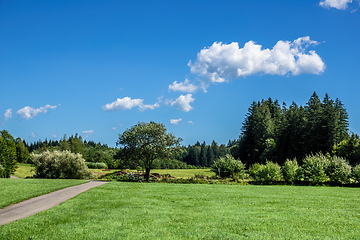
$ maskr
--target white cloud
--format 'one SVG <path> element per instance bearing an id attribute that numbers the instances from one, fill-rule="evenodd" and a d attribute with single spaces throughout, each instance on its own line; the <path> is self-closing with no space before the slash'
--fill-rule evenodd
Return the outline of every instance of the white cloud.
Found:
<path id="1" fill-rule="evenodd" d="M 30 119 L 34 117 L 40 113 L 47 113 L 48 109 L 56 109 L 60 104 L 57 106 L 46 105 L 46 106 L 34 109 L 34 108 L 27 106 L 21 109 L 16 112 L 20 118 L 25 119 Z"/>
<path id="2" fill-rule="evenodd" d="M 187 79 L 186 78 L 184 82 L 177 83 L 177 81 L 175 81 L 170 85 L 169 86 L 169 91 L 179 91 L 188 93 L 192 93 L 196 91 L 199 87 L 191 83 L 189 83 L 191 82 Z"/>
<path id="3" fill-rule="evenodd" d="M 194 108 L 189 104 L 195 100 L 196 99 L 192 97 L 192 94 L 188 94 L 186 95 L 181 95 L 175 100 L 170 102 L 171 106 L 176 106 L 179 110 L 183 111 L 188 112 Z"/>
<path id="4" fill-rule="evenodd" d="M 239 48 L 237 41 L 230 44 L 226 44 L 215 42 L 211 47 L 202 49 L 197 55 L 197 58 L 193 64 L 190 60 L 189 65 L 191 68 L 191 72 L 197 74 L 205 79 L 207 84 L 219 82 L 224 82 L 228 79 L 234 79 L 260 73 L 275 75 L 286 75 L 288 74 L 297 75 L 305 73 L 314 74 L 319 74 L 325 70 L 325 64 L 317 53 L 312 50 L 306 53 L 306 50 L 309 46 L 318 44 L 318 42 L 310 40 L 309 36 L 296 39 L 292 42 L 279 40 L 272 49 L 262 49 L 262 46 L 252 41 L 246 42 L 243 48 Z"/>
<path id="5" fill-rule="evenodd" d="M 152 105 L 148 105 L 140 104 L 139 106 L 139 110 L 141 111 L 150 110 L 154 110 L 156 108 L 160 107 L 160 105 L 158 102 Z"/>
<path id="6" fill-rule="evenodd" d="M 36 136 L 36 135 L 33 131 L 30 136 L 31 138 L 35 138 Z"/>
<path id="7" fill-rule="evenodd" d="M 121 99 L 119 97 L 117 100 L 102 107 L 103 111 L 112 111 L 129 110 L 135 107 L 138 107 L 140 111 L 150 110 L 154 110 L 155 108 L 160 107 L 160 104 L 158 103 L 161 101 L 161 97 L 159 98 L 158 99 L 159 102 L 151 105 L 147 105 L 143 104 L 144 99 L 132 99 L 129 97 L 125 97 Z"/>
<path id="8" fill-rule="evenodd" d="M 104 106 L 102 107 L 103 111 L 113 111 L 128 110 L 138 106 L 141 105 L 144 100 L 142 99 L 132 99 L 129 97 L 125 97 L 121 99 L 119 98 L 115 101 Z"/>
<path id="9" fill-rule="evenodd" d="M 194 122 L 192 121 L 188 121 L 189 126 L 190 125 L 194 125 Z"/>
<path id="10" fill-rule="evenodd" d="M 180 125 L 178 124 L 182 121 L 181 117 L 180 119 L 170 119 L 170 123 L 174 125 Z"/>
<path id="11" fill-rule="evenodd" d="M 4 115 L 5 117 L 5 121 L 12 118 L 12 109 L 10 108 L 8 109 L 7 109 Z"/>
<path id="12" fill-rule="evenodd" d="M 319 5 L 325 8 L 335 8 L 341 10 L 347 9 L 348 8 L 348 4 L 354 2 L 351 0 L 324 0 L 320 2 Z"/>
<path id="13" fill-rule="evenodd" d="M 86 137 L 90 137 L 88 136 L 94 133 L 94 130 L 87 130 L 82 132 L 85 136 Z"/>

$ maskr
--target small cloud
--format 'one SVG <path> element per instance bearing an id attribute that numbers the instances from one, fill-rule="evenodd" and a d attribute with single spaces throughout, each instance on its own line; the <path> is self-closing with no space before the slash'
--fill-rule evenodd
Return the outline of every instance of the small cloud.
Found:
<path id="1" fill-rule="evenodd" d="M 7 120 L 12 118 L 12 109 L 10 108 L 8 109 L 7 109 L 4 115 L 5 117 L 5 121 L 7 121 Z"/>
<path id="2" fill-rule="evenodd" d="M 188 121 L 189 126 L 190 125 L 194 125 L 194 122 L 192 121 Z"/>
<path id="3" fill-rule="evenodd" d="M 103 111 L 109 112 L 110 111 L 116 111 L 129 110 L 135 107 L 138 107 L 140 112 L 141 111 L 149 110 L 153 110 L 156 108 L 160 107 L 160 106 L 159 102 L 156 103 L 151 105 L 147 105 L 143 104 L 144 99 L 132 99 L 129 97 L 125 97 L 121 99 L 119 97 L 117 100 L 102 107 Z M 158 98 L 158 101 L 162 100 L 160 99 L 162 98 Z"/>
<path id="4" fill-rule="evenodd" d="M 180 125 L 178 124 L 182 121 L 181 117 L 180 119 L 170 119 L 170 124 L 176 125 Z"/>
<path id="5" fill-rule="evenodd" d="M 47 105 L 43 107 L 37 108 L 36 109 L 29 106 L 27 106 L 21 109 L 16 112 L 20 118 L 28 120 L 34 117 L 40 113 L 47 113 L 48 109 L 56 109 L 60 104 L 56 106 Z"/>
<path id="6" fill-rule="evenodd" d="M 170 102 L 170 105 L 173 106 L 177 107 L 177 109 L 186 112 L 188 112 L 194 108 L 189 104 L 195 100 L 196 99 L 192 97 L 192 94 L 188 94 L 186 95 L 181 95 L 175 100 Z"/>
<path id="7" fill-rule="evenodd" d="M 158 102 L 152 105 L 145 105 L 143 104 L 139 105 L 139 110 L 141 111 L 150 110 L 154 110 L 156 108 L 160 107 L 160 105 Z"/>
<path id="8" fill-rule="evenodd" d="M 31 138 L 35 138 L 36 136 L 36 135 L 33 131 L 30 136 Z"/>
<path id="9" fill-rule="evenodd" d="M 81 132 L 86 136 L 84 137 L 88 137 L 94 133 L 94 130 L 88 130 Z"/>
<path id="10" fill-rule="evenodd" d="M 162 98 L 163 100 L 163 96 L 161 96 L 157 98 L 158 102 L 158 103 L 162 103 L 163 102 Z"/>
<path id="11" fill-rule="evenodd" d="M 323 0 L 318 4 L 322 7 L 327 8 L 335 8 L 339 10 L 344 10 L 348 8 L 349 4 L 353 2 L 353 0 Z"/>
<path id="12" fill-rule="evenodd" d="M 119 127 L 121 127 L 125 124 L 118 124 L 118 126 L 112 127 L 111 130 L 114 131 Z"/>
<path id="13" fill-rule="evenodd" d="M 125 97 L 121 99 L 119 98 L 115 101 L 104 106 L 102 107 L 103 111 L 116 111 L 129 110 L 140 105 L 141 105 L 144 100 L 142 99 L 132 99 L 129 97 Z"/>
<path id="14" fill-rule="evenodd" d="M 187 93 L 192 93 L 196 91 L 199 87 L 193 84 L 192 85 L 188 79 L 184 79 L 186 80 L 183 82 L 177 83 L 177 81 L 175 81 L 170 85 L 169 86 L 169 91 L 179 91 Z"/>

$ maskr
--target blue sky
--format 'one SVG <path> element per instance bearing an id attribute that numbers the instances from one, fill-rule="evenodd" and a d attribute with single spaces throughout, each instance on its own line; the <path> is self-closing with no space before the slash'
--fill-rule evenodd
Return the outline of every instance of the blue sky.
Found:
<path id="1" fill-rule="evenodd" d="M 212 140 L 225 144 L 230 140 L 238 138 L 245 115 L 252 102 L 271 97 L 289 105 L 293 101 L 304 106 L 315 90 L 322 99 L 327 92 L 332 99 L 339 98 L 345 105 L 349 114 L 351 131 L 360 134 L 359 54 L 360 50 L 360 21 L 359 0 L 273 1 L 209 1 L 42 1 L 2 0 L 0 4 L 0 129 L 6 129 L 15 137 L 20 137 L 29 142 L 46 139 L 59 139 L 65 134 L 69 135 L 78 133 L 86 139 L 114 146 L 120 133 L 140 121 L 145 122 L 154 121 L 164 123 L 169 131 L 182 138 L 184 145 L 205 141 L 210 144 Z"/>

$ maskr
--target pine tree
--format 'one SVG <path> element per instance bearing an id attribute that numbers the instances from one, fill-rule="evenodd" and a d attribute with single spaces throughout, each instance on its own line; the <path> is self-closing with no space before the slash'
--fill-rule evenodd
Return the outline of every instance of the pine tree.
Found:
<path id="1" fill-rule="evenodd" d="M 335 106 L 337 118 L 336 128 L 335 137 L 335 142 L 338 143 L 348 138 L 349 137 L 348 130 L 349 132 L 348 114 L 345 107 L 339 99 L 337 98 L 335 101 Z"/>
<path id="2" fill-rule="evenodd" d="M 213 151 L 210 145 L 209 147 L 208 145 L 207 150 L 206 156 L 207 158 L 207 166 L 210 166 L 214 163 L 215 159 Z"/>
<path id="3" fill-rule="evenodd" d="M 205 141 L 201 144 L 200 148 L 201 146 L 201 149 L 199 159 L 199 165 L 202 166 L 207 166 L 206 148 L 206 145 Z"/>
<path id="4" fill-rule="evenodd" d="M 211 144 L 211 146 L 210 146 L 214 156 L 214 160 L 217 160 L 218 159 L 220 155 L 219 151 L 219 147 L 216 141 L 214 139 Z"/>
<path id="5" fill-rule="evenodd" d="M 322 150 L 322 144 L 323 136 L 322 138 L 323 131 L 322 127 L 323 111 L 322 104 L 316 92 L 314 92 L 305 106 L 307 123 L 306 126 L 307 131 L 305 139 L 306 139 L 306 153 L 309 154 L 313 153 L 314 154 Z"/>

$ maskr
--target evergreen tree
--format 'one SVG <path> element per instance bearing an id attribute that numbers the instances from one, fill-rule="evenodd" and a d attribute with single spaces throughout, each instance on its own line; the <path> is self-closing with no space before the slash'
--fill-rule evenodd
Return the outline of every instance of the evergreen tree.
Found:
<path id="1" fill-rule="evenodd" d="M 219 147 L 216 141 L 214 140 L 213 140 L 210 147 L 211 147 L 212 153 L 213 151 L 214 158 L 215 160 L 219 158 L 220 156 Z"/>
<path id="2" fill-rule="evenodd" d="M 305 140 L 306 138 L 306 154 L 316 153 L 324 150 L 323 145 L 323 135 L 322 137 L 323 131 L 322 126 L 323 112 L 322 103 L 315 91 L 307 103 L 305 107 L 305 116 L 307 120 L 306 128 L 307 130 Z"/>
<path id="3" fill-rule="evenodd" d="M 214 163 L 215 159 L 213 151 L 210 145 L 209 147 L 208 145 L 207 150 L 206 156 L 207 160 L 207 166 L 211 166 Z"/>
<path id="4" fill-rule="evenodd" d="M 201 144 L 200 148 L 201 146 L 201 149 L 199 159 L 199 165 L 202 166 L 207 166 L 207 160 L 206 151 L 207 153 L 206 149 L 206 145 L 205 141 Z"/>
<path id="5" fill-rule="evenodd" d="M 305 147 L 305 136 L 306 126 L 305 111 L 303 107 L 299 106 L 293 102 L 288 109 L 286 108 L 283 109 L 283 113 L 284 117 L 280 128 L 280 132 L 279 136 L 277 140 L 277 145 L 276 154 L 278 158 L 278 163 L 283 164 L 286 159 L 298 159 L 301 161 L 306 154 Z"/>
<path id="6" fill-rule="evenodd" d="M 334 105 L 336 112 L 337 121 L 335 135 L 335 142 L 338 143 L 348 138 L 349 137 L 348 130 L 349 132 L 348 114 L 345 107 L 339 99 L 337 98 L 335 101 Z"/>

